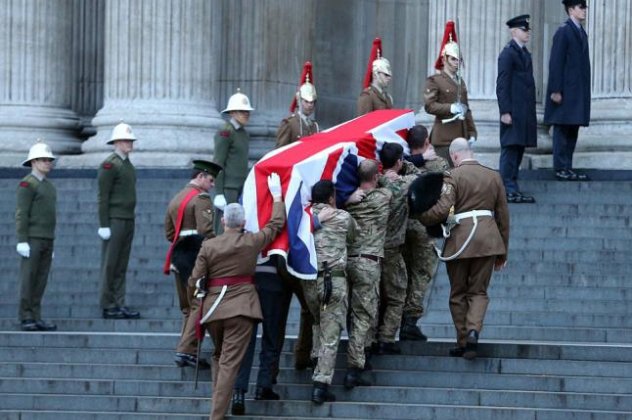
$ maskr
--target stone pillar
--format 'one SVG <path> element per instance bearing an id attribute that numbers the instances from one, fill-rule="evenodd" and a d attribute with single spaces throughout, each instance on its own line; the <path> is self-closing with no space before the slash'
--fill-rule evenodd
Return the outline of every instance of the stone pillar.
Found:
<path id="1" fill-rule="evenodd" d="M 270 0 L 264 1 L 242 0 L 215 0 L 217 23 L 215 27 L 221 30 L 221 43 L 219 55 L 221 59 L 219 84 L 218 107 L 223 110 L 228 99 L 238 88 L 248 96 L 254 109 L 248 128 L 252 141 L 250 149 L 250 159 L 257 159 L 275 146 L 273 141 L 280 121 L 289 114 L 289 107 L 296 90 L 304 61 L 313 61 L 316 90 L 320 94 L 323 71 L 326 64 L 313 57 L 313 43 L 316 36 L 323 33 L 315 30 L 314 16 L 317 0 Z M 317 117 L 320 115 L 317 107 Z"/>
<path id="2" fill-rule="evenodd" d="M 501 50 L 511 38 L 505 22 L 510 18 L 522 14 L 530 14 L 535 27 L 529 47 L 533 55 L 535 77 L 537 86 L 542 86 L 537 81 L 541 72 L 541 48 L 539 44 L 540 35 L 536 30 L 542 14 L 540 1 L 509 0 L 500 2 L 493 0 L 480 0 L 475 2 L 464 0 L 448 0 L 441 2 L 430 2 L 429 25 L 428 75 L 435 73 L 434 64 L 439 54 L 446 21 L 451 20 L 458 21 L 458 39 L 464 61 L 463 76 L 468 88 L 468 96 L 478 134 L 476 149 L 479 160 L 492 167 L 498 167 L 499 141 L 499 114 L 496 95 L 497 59 Z M 419 119 L 430 128 L 433 124 L 434 118 L 423 112 Z"/>
<path id="3" fill-rule="evenodd" d="M 45 0 L 29 0 L 15 1 L 1 0 L 0 5 L 0 36 L 3 46 L 0 62 L 0 166 L 19 166 L 25 157 L 28 150 L 37 138 L 42 138 L 51 146 L 55 154 L 79 153 L 80 143 L 76 133 L 78 126 L 78 117 L 70 109 L 72 42 L 72 0 L 49 1 Z"/>
<path id="4" fill-rule="evenodd" d="M 105 57 L 104 104 L 92 121 L 98 133 L 82 145 L 85 155 L 74 163 L 78 166 L 95 166 L 112 148 L 106 144 L 113 127 L 122 120 L 131 125 L 138 139 L 132 160 L 138 166 L 164 166 L 179 167 L 186 166 L 192 157 L 211 157 L 213 146 L 212 138 L 221 121 L 213 95 L 218 63 L 216 29 L 213 25 L 213 4 L 204 0 L 107 0 L 105 8 Z"/>

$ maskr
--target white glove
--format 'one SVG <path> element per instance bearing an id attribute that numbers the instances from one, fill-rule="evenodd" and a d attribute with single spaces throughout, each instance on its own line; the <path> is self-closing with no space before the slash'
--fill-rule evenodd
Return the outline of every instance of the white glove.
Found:
<path id="1" fill-rule="evenodd" d="M 468 143 L 470 147 L 473 147 L 476 141 L 477 141 L 476 137 L 473 137 L 473 136 L 468 139 Z"/>
<path id="2" fill-rule="evenodd" d="M 467 111 L 467 106 L 461 103 L 457 102 L 450 105 L 450 112 L 455 115 L 458 114 L 464 115 Z"/>
<path id="3" fill-rule="evenodd" d="M 111 236 L 111 229 L 108 227 L 102 227 L 98 229 L 98 234 L 101 239 L 105 241 L 105 240 L 109 240 Z"/>
<path id="4" fill-rule="evenodd" d="M 227 204 L 226 200 L 223 194 L 220 194 L 216 195 L 213 201 L 213 203 L 214 207 L 218 209 L 223 211 Z"/>
<path id="5" fill-rule="evenodd" d="M 274 199 L 282 199 L 281 183 L 279 175 L 276 173 L 272 173 L 268 178 L 268 188 Z"/>
<path id="6" fill-rule="evenodd" d="M 18 243 L 16 247 L 16 250 L 18 254 L 25 258 L 29 258 L 30 256 L 30 245 L 26 242 L 21 242 L 23 243 Z"/>

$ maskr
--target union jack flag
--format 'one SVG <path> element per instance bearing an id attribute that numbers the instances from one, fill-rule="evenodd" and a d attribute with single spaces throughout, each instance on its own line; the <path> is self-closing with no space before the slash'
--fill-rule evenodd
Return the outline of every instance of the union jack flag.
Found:
<path id="1" fill-rule="evenodd" d="M 377 159 L 382 146 L 386 142 L 396 142 L 404 146 L 404 152 L 408 155 L 408 147 L 405 139 L 407 131 L 414 125 L 414 113 L 410 110 L 398 110 L 392 109 L 372 112 L 270 152 L 257 162 L 251 170 L 244 185 L 243 203 L 248 231 L 257 232 L 265 225 L 271 216 L 272 198 L 268 191 L 267 178 L 274 171 L 280 176 L 288 221 L 283 231 L 260 257 L 265 260 L 269 254 L 279 254 L 286 259 L 289 272 L 301 279 L 315 279 L 317 275 L 316 256 L 312 232 L 311 189 L 316 182 L 322 179 L 332 180 L 336 187 L 337 203 L 340 207 L 358 186 L 357 166 L 364 159 Z"/>

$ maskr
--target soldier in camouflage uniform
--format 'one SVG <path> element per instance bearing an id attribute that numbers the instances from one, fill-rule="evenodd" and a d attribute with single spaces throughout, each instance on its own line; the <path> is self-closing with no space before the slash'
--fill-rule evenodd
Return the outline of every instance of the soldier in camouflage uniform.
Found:
<path id="1" fill-rule="evenodd" d="M 321 228 L 313 233 L 318 263 L 318 276 L 316 280 L 303 280 L 303 287 L 307 303 L 315 321 L 313 329 L 313 355 L 319 358 L 312 377 L 314 384 L 311 400 L 318 405 L 326 401 L 335 401 L 335 396 L 327 390 L 332 381 L 341 331 L 346 323 L 348 300 L 348 288 L 345 272 L 347 261 L 347 245 L 355 239 L 356 222 L 345 210 L 335 210 L 333 217 L 322 223 Z M 335 208 L 335 193 L 334 184 L 327 180 L 321 180 L 312 187 L 312 211 L 316 216 L 325 208 Z"/>
<path id="2" fill-rule="evenodd" d="M 220 235 L 223 231 L 221 220 L 224 208 L 227 204 L 237 202 L 248 174 L 248 162 L 250 137 L 245 128 L 249 121 L 250 112 L 254 111 L 247 96 L 238 91 L 229 98 L 227 106 L 222 112 L 229 115 L 230 119 L 225 124 L 223 128 L 217 132 L 214 138 L 214 161 L 224 169 L 215 180 L 215 196 L 213 202 L 216 211 L 215 215 L 214 228 L 216 234 Z"/>
<path id="3" fill-rule="evenodd" d="M 56 330 L 56 325 L 45 321 L 41 319 L 41 300 L 44 293 L 52 260 L 56 221 L 56 189 L 46 178 L 51 170 L 55 158 L 49 146 L 39 141 L 30 149 L 27 159 L 23 162 L 23 166 L 32 167 L 32 172 L 21 180 L 17 190 L 17 203 L 15 217 L 16 223 L 17 243 L 16 250 L 21 257 L 20 272 L 20 283 L 19 317 L 22 331 L 47 331 Z"/>
<path id="4" fill-rule="evenodd" d="M 140 317 L 139 312 L 131 310 L 125 306 L 126 273 L 134 235 L 135 223 L 136 189 L 136 176 L 135 169 L 129 158 L 129 154 L 133 149 L 133 143 L 136 139 L 129 125 L 120 122 L 113 130 L 111 137 L 107 144 L 114 144 L 114 152 L 104 160 L 98 171 L 98 205 L 99 223 L 98 235 L 103 240 L 101 266 L 101 283 L 100 304 L 103 311 L 103 318 L 110 319 L 135 319 Z"/>
<path id="5" fill-rule="evenodd" d="M 384 243 L 387 226 L 386 222 L 390 209 L 392 193 L 387 188 L 377 188 L 379 173 L 377 160 L 363 160 L 358 167 L 359 187 L 357 191 L 363 193 L 363 198 L 357 203 L 347 205 L 347 210 L 357 222 L 358 230 L 355 239 L 348 249 L 347 273 L 350 289 L 349 335 L 348 356 L 348 369 L 343 383 L 348 390 L 359 385 L 370 385 L 370 382 L 362 378 L 361 374 L 365 367 L 365 347 L 372 342 L 368 334 L 377 316 L 379 301 L 379 286 L 382 260 L 384 256 Z"/>
<path id="6" fill-rule="evenodd" d="M 433 246 L 435 240 L 428 235 L 425 227 L 417 219 L 409 218 L 407 224 L 405 245 L 402 253 L 405 261 L 408 278 L 408 282 L 400 332 L 400 341 L 409 340 L 425 341 L 427 338 L 416 324 L 424 313 L 423 302 L 428 285 L 433 276 L 436 269 L 438 259 Z M 409 130 L 407 139 L 411 154 L 405 158 L 423 172 L 444 172 L 450 168 L 446 160 L 436 155 L 433 147 L 430 143 L 427 129 L 422 125 L 418 125 Z"/>
<path id="7" fill-rule="evenodd" d="M 377 354 L 397 354 L 401 352 L 395 341 L 396 334 L 401 322 L 407 286 L 407 275 L 401 249 L 405 240 L 406 227 L 409 213 L 407 194 L 409 186 L 419 176 L 419 171 L 413 164 L 403 161 L 403 147 L 396 143 L 385 143 L 380 152 L 380 157 L 384 170 L 384 176 L 380 178 L 380 184 L 386 186 L 392 193 L 392 198 L 384 247 L 384 260 L 382 270 L 380 286 L 380 313 L 377 337 Z"/>
<path id="8" fill-rule="evenodd" d="M 191 180 L 169 203 L 165 217 L 165 232 L 166 238 L 170 243 L 174 244 L 190 236 L 199 235 L 207 239 L 215 237 L 213 226 L 213 210 L 209 192 L 214 185 L 215 178 L 222 168 L 215 163 L 202 160 L 194 160 Z M 194 297 L 195 285 L 188 283 L 189 278 L 182 278 L 181 273 L 172 267 L 172 271 L 175 275 L 176 289 L 178 296 L 179 304 L 183 317 L 183 323 L 180 339 L 176 349 L 175 362 L 180 367 L 186 366 L 195 367 L 197 361 L 200 368 L 207 369 L 211 367 L 205 360 L 197 360 L 196 352 L 198 341 L 196 335 L 196 325 L 199 318 L 199 300 Z M 176 231 L 178 224 L 178 215 L 183 202 L 190 194 L 194 194 L 184 205 L 180 227 L 176 237 Z"/>

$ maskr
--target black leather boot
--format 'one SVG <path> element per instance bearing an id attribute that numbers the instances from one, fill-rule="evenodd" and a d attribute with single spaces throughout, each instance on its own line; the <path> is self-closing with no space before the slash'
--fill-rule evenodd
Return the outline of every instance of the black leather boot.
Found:
<path id="1" fill-rule="evenodd" d="M 233 393 L 231 411 L 231 415 L 245 415 L 245 391 L 240 389 L 235 389 Z"/>
<path id="2" fill-rule="evenodd" d="M 414 341 L 427 341 L 427 336 L 423 334 L 421 330 L 417 325 L 417 319 L 410 317 L 403 317 L 399 337 L 401 341 L 409 340 Z"/>
<path id="3" fill-rule="evenodd" d="M 352 367 L 347 370 L 344 380 L 344 385 L 346 389 L 351 389 L 357 386 L 370 386 L 373 384 L 362 376 L 363 372 L 361 369 Z"/>
<path id="4" fill-rule="evenodd" d="M 465 350 L 462 357 L 468 360 L 472 360 L 477 357 L 477 347 L 479 335 L 477 331 L 472 329 L 468 332 Z"/>
<path id="5" fill-rule="evenodd" d="M 328 390 L 328 384 L 314 381 L 313 384 L 313 388 L 311 400 L 314 403 L 320 405 L 326 402 L 333 402 L 336 400 L 335 395 Z"/>

